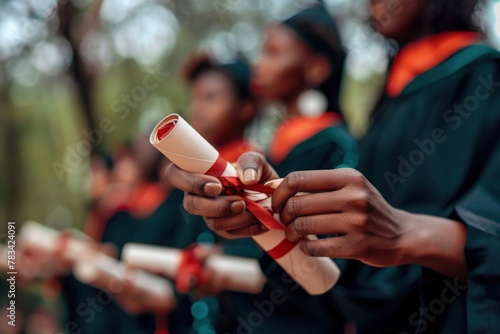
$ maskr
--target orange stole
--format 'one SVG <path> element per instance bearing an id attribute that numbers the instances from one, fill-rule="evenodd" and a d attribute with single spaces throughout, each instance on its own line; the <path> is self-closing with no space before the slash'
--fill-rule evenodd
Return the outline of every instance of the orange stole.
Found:
<path id="1" fill-rule="evenodd" d="M 328 112 L 316 118 L 311 118 L 303 116 L 298 116 L 283 123 L 277 130 L 269 150 L 269 157 L 272 162 L 276 164 L 282 162 L 295 147 L 325 129 L 336 125 L 341 122 L 341 118 L 337 113 Z"/>
<path id="2" fill-rule="evenodd" d="M 399 95 L 411 81 L 421 74 L 437 66 L 462 49 L 477 42 L 481 37 L 480 33 L 470 32 L 454 31 L 428 36 L 406 46 L 398 53 L 389 71 L 388 81 L 386 87 L 386 92 L 388 96 L 395 97 Z"/>

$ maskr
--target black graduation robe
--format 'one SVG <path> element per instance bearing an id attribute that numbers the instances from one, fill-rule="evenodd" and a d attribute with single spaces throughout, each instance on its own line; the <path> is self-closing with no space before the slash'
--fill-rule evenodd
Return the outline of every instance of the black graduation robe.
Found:
<path id="1" fill-rule="evenodd" d="M 324 297 L 312 298 L 294 282 L 288 278 L 289 283 L 284 288 L 269 280 L 264 286 L 262 291 L 257 294 L 248 294 L 231 291 L 226 291 L 218 296 L 222 314 L 217 327 L 217 333 L 246 333 L 273 334 L 278 332 L 291 333 L 342 333 L 343 322 L 324 310 L 329 308 L 328 301 Z M 266 253 L 251 239 L 223 240 L 223 252 L 228 255 L 260 259 Z M 331 159 L 329 154 L 332 150 L 332 145 L 322 145 L 326 142 L 332 144 L 331 137 L 324 135 L 324 137 L 316 133 L 312 135 L 322 139 L 317 141 L 322 146 L 317 151 L 319 160 L 326 166 Z M 231 143 L 219 149 L 220 154 L 228 161 L 235 161 L 243 152 L 239 148 L 244 147 L 246 151 L 252 149 L 247 145 L 237 145 Z M 300 152 L 306 153 L 314 148 L 314 141 L 310 141 Z M 326 135 L 325 127 L 330 125 L 322 122 L 319 126 Z M 312 160 L 310 154 L 309 163 L 320 166 L 317 160 Z M 273 261 L 265 266 L 275 268 L 276 263 Z M 309 310 L 304 308 L 303 302 L 307 302 Z M 323 149 L 329 151 L 323 153 Z"/>
<path id="2" fill-rule="evenodd" d="M 390 268 L 373 268 L 356 261 L 347 261 L 338 284 L 328 293 L 334 316 L 339 312 L 347 319 L 356 323 L 358 333 L 496 333 L 500 327 L 500 290 L 498 286 L 500 271 L 498 264 L 500 256 L 500 111 L 500 54 L 493 48 L 469 41 L 464 43 L 452 43 L 451 47 L 424 49 L 425 54 L 419 54 L 418 48 L 407 57 L 417 59 L 431 56 L 433 64 L 427 68 L 410 68 L 410 77 L 403 75 L 399 86 L 392 81 L 388 84 L 388 90 L 377 107 L 373 123 L 366 136 L 361 142 L 359 169 L 393 207 L 413 212 L 451 218 L 468 225 L 468 233 L 465 254 L 469 271 L 468 288 L 456 280 L 415 265 Z M 279 276 L 270 273 L 270 280 L 280 285 Z M 453 34 L 439 38 L 454 38 Z"/>
<path id="3" fill-rule="evenodd" d="M 344 123 L 342 123 L 339 114 L 329 112 L 315 119 L 300 116 L 287 122 L 278 128 L 267 156 L 269 161 L 280 177 L 284 177 L 294 171 L 329 169 L 347 167 L 356 167 L 358 160 L 357 144 L 350 135 Z"/>
<path id="4" fill-rule="evenodd" d="M 427 269 L 414 266 L 377 269 L 353 262 L 344 275 L 356 283 L 342 292 L 341 304 L 354 303 L 352 316 L 356 317 L 363 331 L 369 333 L 495 333 L 500 329 L 500 311 L 499 266 L 494 264 L 500 257 L 499 239 L 500 201 L 500 55 L 496 50 L 476 42 L 443 49 L 432 55 L 437 64 L 415 75 L 409 82 L 401 84 L 399 90 L 389 88 L 377 109 L 373 123 L 361 144 L 359 169 L 392 206 L 411 212 L 451 218 L 468 225 L 468 235 L 465 250 L 469 272 L 468 289 L 454 278 L 449 278 Z M 454 38 L 470 38 L 470 33 L 457 32 L 439 35 L 416 43 L 443 43 Z M 406 58 L 428 57 L 417 44 L 406 49 L 413 51 Z M 364 316 L 367 298 L 381 311 L 374 309 Z M 399 312 L 391 314 L 384 309 L 396 306 Z M 406 66 L 404 61 L 397 63 L 393 65 Z M 388 87 L 394 88 L 394 82 L 389 81 Z M 372 288 L 362 294 L 367 285 Z M 340 290 L 333 289 L 334 294 Z"/>
<path id="5" fill-rule="evenodd" d="M 237 321 L 234 333 L 274 333 L 278 332 L 289 333 L 344 333 L 344 321 L 326 296 L 311 296 L 306 292 L 285 273 L 274 260 L 264 253 L 260 259 L 261 268 L 268 279 L 263 291 L 255 296 L 241 294 L 239 301 L 235 305 L 235 311 L 234 316 Z M 316 169 L 331 169 L 339 167 L 355 167 L 357 163 L 357 144 L 349 135 L 344 125 L 340 123 L 340 117 L 333 113 L 327 113 L 315 119 L 310 119 L 300 116 L 285 124 L 278 129 L 267 158 L 282 178 L 292 171 Z"/>

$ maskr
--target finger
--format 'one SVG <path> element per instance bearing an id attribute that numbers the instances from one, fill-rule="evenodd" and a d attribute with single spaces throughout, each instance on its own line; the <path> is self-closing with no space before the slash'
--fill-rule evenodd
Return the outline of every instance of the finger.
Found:
<path id="1" fill-rule="evenodd" d="M 283 224 L 287 225 L 294 220 L 299 217 L 324 214 L 338 213 L 343 211 L 356 203 L 355 198 L 358 194 L 345 192 L 330 192 L 326 193 L 317 193 L 290 197 L 280 212 L 280 219 Z"/>
<path id="2" fill-rule="evenodd" d="M 339 214 L 330 214 L 328 215 L 320 215 L 299 217 L 290 223 L 287 227 L 285 231 L 287 239 L 294 242 L 308 235 L 317 235 L 340 234 L 346 234 L 348 230 L 347 226 L 342 222 L 337 221 Z"/>
<path id="3" fill-rule="evenodd" d="M 217 294 L 219 294 L 223 292 L 227 287 L 230 280 L 227 276 L 223 275 L 222 275 L 216 280 L 214 280 L 213 291 Z"/>
<path id="4" fill-rule="evenodd" d="M 205 221 L 208 227 L 212 230 L 216 232 L 228 232 L 239 229 L 246 228 L 251 225 L 258 223 L 258 221 L 252 214 L 246 211 L 240 214 L 227 217 L 220 217 L 214 218 L 206 217 Z"/>
<path id="5" fill-rule="evenodd" d="M 102 244 L 96 244 L 99 245 L 98 248 L 98 249 L 105 254 L 115 258 L 118 256 L 118 252 L 117 248 L 114 244 L 107 242 Z"/>
<path id="6" fill-rule="evenodd" d="M 170 184 L 175 187 L 189 193 L 214 197 L 220 195 L 222 190 L 222 186 L 220 182 L 217 178 L 207 175 L 190 173 L 182 170 L 173 164 L 170 164 L 165 171 L 165 175 Z"/>
<path id="7" fill-rule="evenodd" d="M 267 231 L 268 231 L 268 229 L 260 223 L 256 223 L 246 227 L 226 232 L 228 240 L 229 239 L 246 238 L 254 236 L 259 235 Z"/>
<path id="8" fill-rule="evenodd" d="M 280 212 L 288 199 L 296 194 L 300 192 L 322 192 L 339 190 L 343 188 L 348 184 L 358 179 L 361 183 L 364 179 L 363 175 L 354 169 L 342 168 L 343 169 L 332 170 L 310 171 L 303 171 L 290 173 L 277 188 L 273 194 L 272 199 L 272 207 L 275 212 Z"/>
<path id="9" fill-rule="evenodd" d="M 242 198 L 234 195 L 211 198 L 203 196 L 195 195 L 189 193 L 185 193 L 183 203 L 183 205 L 186 211 L 192 214 L 205 217 L 224 217 L 242 213 L 246 210 L 246 205 Z"/>
<path id="10" fill-rule="evenodd" d="M 356 259 L 356 254 L 359 254 L 358 250 L 359 248 L 359 242 L 355 242 L 354 239 L 347 235 L 343 236 L 335 237 L 325 239 L 315 240 L 304 238 L 300 243 L 301 250 L 306 254 L 316 257 L 345 258 L 348 259 Z"/>
<path id="11" fill-rule="evenodd" d="M 242 183 L 246 185 L 253 185 L 258 183 L 262 183 L 267 181 L 277 179 L 278 175 L 266 160 L 262 154 L 255 152 L 247 152 L 241 156 L 238 160 L 237 165 L 238 176 Z"/>

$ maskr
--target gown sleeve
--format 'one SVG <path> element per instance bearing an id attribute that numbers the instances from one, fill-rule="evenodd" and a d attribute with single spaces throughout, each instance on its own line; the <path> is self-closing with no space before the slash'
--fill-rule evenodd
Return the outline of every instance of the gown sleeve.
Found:
<path id="1" fill-rule="evenodd" d="M 488 70 L 481 73 L 476 73 L 478 77 L 484 78 L 483 82 L 490 82 L 488 86 L 491 96 L 485 100 L 477 111 L 483 119 L 479 144 L 476 150 L 485 156 L 484 162 L 471 168 L 478 168 L 477 177 L 467 192 L 456 204 L 454 208 L 453 218 L 465 223 L 467 227 L 467 238 L 464 251 L 469 274 L 466 298 L 467 325 L 468 333 L 496 333 L 500 327 L 500 61 L 489 62 Z"/>
<path id="2" fill-rule="evenodd" d="M 469 274 L 467 297 L 467 309 L 468 329 L 470 333 L 492 333 L 500 329 L 500 128 L 496 131 L 498 138 L 489 162 L 481 176 L 467 196 L 455 207 L 457 217 L 467 225 L 467 239 L 465 249 L 465 253 Z"/>

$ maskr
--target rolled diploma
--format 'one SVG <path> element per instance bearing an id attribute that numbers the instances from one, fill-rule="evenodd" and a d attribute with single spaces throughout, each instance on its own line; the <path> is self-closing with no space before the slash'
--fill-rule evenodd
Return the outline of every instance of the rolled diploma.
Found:
<path id="1" fill-rule="evenodd" d="M 41 224 L 31 221 L 29 221 L 24 224 L 19 237 L 20 244 L 24 247 L 34 249 L 41 252 L 52 254 L 56 252 L 61 235 L 61 232 Z M 74 261 L 82 254 L 86 252 L 89 247 L 89 242 L 70 235 L 64 247 L 63 255 L 67 260 Z"/>
<path id="2" fill-rule="evenodd" d="M 165 309 L 169 309 L 175 305 L 175 299 L 172 285 L 168 280 L 146 272 L 138 270 L 128 270 L 124 264 L 111 257 L 96 251 L 83 257 L 76 261 L 73 270 L 76 278 L 83 283 L 87 284 L 119 294 L 127 282 L 144 294 L 141 300 L 150 309 L 156 308 Z"/>
<path id="3" fill-rule="evenodd" d="M 150 137 L 150 142 L 154 146 L 177 166 L 182 169 L 191 173 L 206 174 L 215 163 L 219 155 L 216 149 L 211 145 L 182 118 L 177 114 L 171 114 L 157 124 Z M 330 290 L 337 281 L 340 274 L 339 269 L 331 259 L 327 258 L 311 257 L 303 253 L 297 244 L 293 249 L 275 261 L 306 291 L 312 295 L 322 294 Z M 269 251 L 279 244 L 285 237 L 284 231 L 276 230 L 271 230 L 260 235 L 252 237 L 265 251 Z M 237 172 L 231 164 L 227 163 L 222 176 L 231 177 L 237 177 Z M 170 128 L 160 141 L 158 130 L 169 123 Z M 263 206 L 269 206 L 269 200 L 258 203 Z M 306 238 L 315 239 L 314 235 Z"/>
<path id="4" fill-rule="evenodd" d="M 213 271 L 215 280 L 219 279 L 225 281 L 225 285 L 227 290 L 249 293 L 254 294 L 259 293 L 262 289 L 266 279 L 261 270 L 258 262 L 254 259 L 215 254 L 208 257 L 205 262 L 205 267 L 209 268 Z M 124 246 L 122 254 L 123 262 L 133 267 L 150 271 L 156 273 L 162 274 L 172 279 L 176 279 L 181 259 L 182 253 L 179 249 L 130 243 Z"/>

